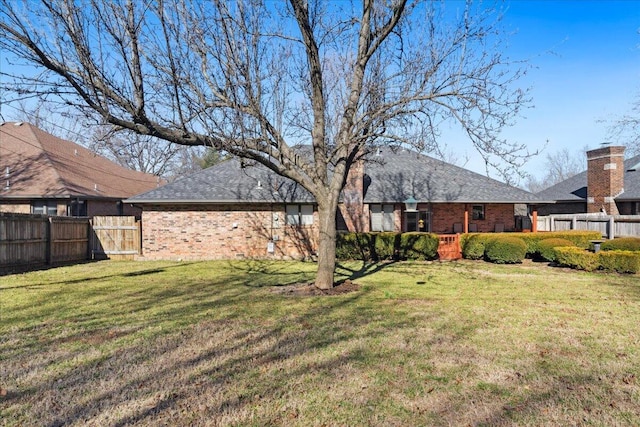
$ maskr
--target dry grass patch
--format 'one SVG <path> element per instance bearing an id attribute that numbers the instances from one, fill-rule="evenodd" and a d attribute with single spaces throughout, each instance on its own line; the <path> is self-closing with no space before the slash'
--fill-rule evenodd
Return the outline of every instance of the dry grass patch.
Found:
<path id="1" fill-rule="evenodd" d="M 541 265 L 503 266 L 463 261 L 454 263 L 403 263 L 367 266 L 346 263 L 339 271 L 353 282 L 350 292 L 325 297 L 291 290 L 312 279 L 315 265 L 306 263 L 236 262 L 168 263 L 104 262 L 1 277 L 0 374 L 0 424 L 8 426 L 257 425 L 640 425 L 640 287 L 638 277 L 561 271 Z"/>

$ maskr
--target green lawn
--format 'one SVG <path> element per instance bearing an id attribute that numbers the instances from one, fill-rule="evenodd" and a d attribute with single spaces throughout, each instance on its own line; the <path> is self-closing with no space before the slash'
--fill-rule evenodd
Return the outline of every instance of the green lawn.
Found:
<path id="1" fill-rule="evenodd" d="M 0 277 L 0 424 L 9 426 L 240 425 L 372 425 L 376 426 L 453 425 L 640 425 L 640 277 L 578 272 L 531 263 L 506 267 L 479 262 L 389 264 L 361 270 L 361 264 L 350 263 L 339 270 L 360 285 L 359 291 L 333 296 L 301 296 L 284 291 L 287 285 L 312 280 L 315 264 L 291 262 L 112 262 L 108 261 Z"/>

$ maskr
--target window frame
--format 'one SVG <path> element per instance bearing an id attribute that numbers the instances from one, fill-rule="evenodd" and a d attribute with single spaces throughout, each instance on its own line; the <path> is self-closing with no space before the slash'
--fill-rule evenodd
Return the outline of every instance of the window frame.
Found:
<path id="1" fill-rule="evenodd" d="M 315 209 L 313 204 L 285 204 L 285 222 L 287 226 L 298 227 L 306 227 L 313 226 L 314 222 L 314 213 Z"/>
<path id="2" fill-rule="evenodd" d="M 32 200 L 31 205 L 30 203 L 31 213 L 34 214 L 52 216 L 58 216 L 57 210 L 58 208 L 58 204 L 56 200 L 50 200 L 40 199 L 38 200 Z"/>
<path id="3" fill-rule="evenodd" d="M 395 204 L 369 204 L 370 228 L 371 232 L 379 232 L 396 231 L 395 218 Z M 376 215 L 380 215 L 380 229 L 376 229 L 377 221 L 375 218 Z"/>
<path id="4" fill-rule="evenodd" d="M 472 212 L 471 219 L 476 221 L 479 220 L 485 220 L 486 218 L 486 210 L 485 205 L 477 204 L 479 205 L 472 205 Z"/>
<path id="5" fill-rule="evenodd" d="M 417 211 L 405 211 L 405 217 L 404 232 L 430 232 L 431 227 L 430 220 L 430 212 L 426 210 L 421 210 Z M 410 220 L 409 217 L 415 215 L 415 220 L 413 219 Z M 420 221 L 423 221 L 423 228 L 420 227 Z M 410 224 L 414 225 L 413 229 L 411 229 Z"/>

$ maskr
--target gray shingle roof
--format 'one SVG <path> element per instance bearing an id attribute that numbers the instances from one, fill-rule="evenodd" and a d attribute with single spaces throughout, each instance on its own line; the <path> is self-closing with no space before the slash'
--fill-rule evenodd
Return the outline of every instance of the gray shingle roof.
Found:
<path id="1" fill-rule="evenodd" d="M 374 161 L 365 167 L 365 173 L 372 179 L 365 195 L 365 203 L 401 202 L 412 196 L 419 202 L 427 202 L 438 203 L 442 202 L 487 203 L 543 203 L 542 199 L 531 193 L 485 176 L 431 157 L 407 150 L 394 151 L 387 149 L 379 156 L 374 156 Z"/>
<path id="2" fill-rule="evenodd" d="M 533 194 L 482 175 L 412 151 L 386 149 L 365 166 L 365 203 L 402 202 L 412 195 L 420 202 L 511 203 L 543 203 L 542 199 Z M 313 202 L 312 196 L 300 186 L 258 164 L 244 167 L 239 159 L 231 159 L 158 188 L 126 200 L 132 203 L 221 203 L 244 202 Z M 257 188 L 260 181 L 261 189 Z"/>
<path id="3" fill-rule="evenodd" d="M 233 158 L 184 177 L 166 185 L 130 198 L 126 202 L 135 203 L 216 203 L 255 202 L 273 203 L 278 202 L 314 202 L 313 197 L 303 188 L 292 181 L 282 177 L 261 165 Z"/>
<path id="4" fill-rule="evenodd" d="M 584 171 L 568 179 L 537 193 L 538 196 L 547 200 L 585 202 L 587 197 L 587 171 Z M 624 161 L 625 170 L 624 181 L 624 192 L 615 199 L 618 200 L 640 200 L 640 155 L 631 158 Z M 631 170 L 634 166 L 638 169 Z"/>

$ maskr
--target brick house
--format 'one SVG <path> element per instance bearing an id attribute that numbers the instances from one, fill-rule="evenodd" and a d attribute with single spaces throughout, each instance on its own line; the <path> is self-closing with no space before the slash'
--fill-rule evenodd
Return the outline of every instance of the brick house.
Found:
<path id="1" fill-rule="evenodd" d="M 587 151 L 587 170 L 538 193 L 539 197 L 548 200 L 555 200 L 556 204 L 541 206 L 539 210 L 540 215 L 587 213 L 604 213 L 612 215 L 640 215 L 640 155 L 624 160 L 625 146 L 607 146 L 598 149 Z"/>
<path id="2" fill-rule="evenodd" d="M 121 202 L 126 198 L 157 187 L 161 182 L 157 176 L 127 169 L 73 142 L 61 139 L 43 131 L 28 123 L 16 122 L 8 122 L 0 125 L 0 172 L 3 179 L 0 183 L 0 212 L 43 214 L 61 216 L 134 215 L 140 217 L 141 209 Z"/>
<path id="3" fill-rule="evenodd" d="M 212 259 L 246 257 L 307 257 L 315 251 L 318 219 L 313 197 L 297 184 L 272 172 L 263 166 L 234 158 L 125 201 L 142 208 L 143 256 L 148 259 Z M 362 231 L 422 231 L 445 233 L 511 231 L 519 229 L 515 208 L 516 204 L 534 205 L 543 202 L 533 194 L 467 170 L 412 151 L 387 149 L 370 158 L 368 162 L 354 165 L 343 190 L 340 212 L 336 219 L 339 230 Z M 405 203 L 414 200 L 415 207 Z"/>

